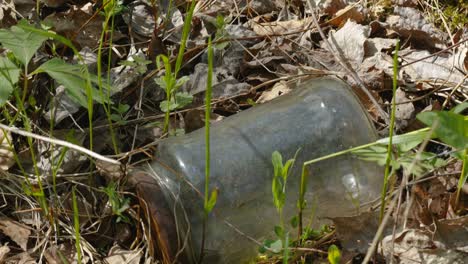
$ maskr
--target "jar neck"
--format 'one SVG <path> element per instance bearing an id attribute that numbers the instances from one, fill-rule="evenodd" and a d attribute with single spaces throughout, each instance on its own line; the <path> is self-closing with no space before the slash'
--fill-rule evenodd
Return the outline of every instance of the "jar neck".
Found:
<path id="1" fill-rule="evenodd" d="M 187 263 L 185 260 L 186 257 L 178 254 L 179 249 L 177 244 L 178 236 L 173 213 L 164 195 L 162 188 L 154 177 L 149 173 L 145 171 L 136 171 L 129 173 L 129 181 L 135 188 L 140 205 L 144 211 L 145 217 L 150 224 L 152 240 L 155 242 L 151 251 L 153 255 L 158 257 L 163 260 L 163 263 Z"/>

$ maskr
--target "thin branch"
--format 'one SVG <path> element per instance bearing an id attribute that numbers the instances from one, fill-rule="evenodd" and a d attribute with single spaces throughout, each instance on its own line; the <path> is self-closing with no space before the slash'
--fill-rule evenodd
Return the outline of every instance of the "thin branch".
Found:
<path id="1" fill-rule="evenodd" d="M 402 65 L 399 67 L 400 69 L 408 66 L 413 64 L 427 59 L 438 55 L 456 47 L 468 41 L 468 38 L 464 38 L 466 39 L 461 40 L 457 43 L 453 45 L 439 51 L 431 54 L 422 58 L 412 61 Z"/>
<path id="2" fill-rule="evenodd" d="M 15 127 L 10 127 L 6 125 L 0 123 L 0 129 L 1 129 L 20 135 L 33 138 L 53 144 L 63 146 L 77 151 L 85 154 L 96 159 L 111 163 L 112 164 L 120 165 L 120 162 L 116 160 L 108 158 L 78 145 L 62 140 L 43 136 L 34 134 L 20 129 Z"/>

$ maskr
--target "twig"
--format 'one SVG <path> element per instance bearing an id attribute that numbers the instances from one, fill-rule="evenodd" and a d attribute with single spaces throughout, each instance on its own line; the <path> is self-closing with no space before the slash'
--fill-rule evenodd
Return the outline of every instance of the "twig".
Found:
<path id="1" fill-rule="evenodd" d="M 231 228 L 237 233 L 242 236 L 246 238 L 250 241 L 254 243 L 259 246 L 263 246 L 263 244 L 262 243 L 258 241 L 254 238 L 248 235 L 232 224 L 229 221 L 225 220 L 224 219 L 224 223 Z"/>
<path id="2" fill-rule="evenodd" d="M 15 127 L 10 127 L 6 125 L 0 123 L 0 129 L 1 129 L 20 135 L 33 138 L 47 142 L 57 145 L 63 146 L 83 153 L 87 155 L 96 159 L 111 163 L 112 164 L 120 165 L 120 162 L 116 160 L 108 158 L 90 150 L 72 143 L 62 140 L 43 136 L 34 134 L 20 129 Z"/>
<path id="3" fill-rule="evenodd" d="M 388 208 L 386 213 L 376 233 L 372 242 L 362 263 L 363 264 L 367 264 L 375 251 L 379 241 L 383 233 L 385 227 L 396 204 L 398 196 L 395 196 Z"/>
<path id="4" fill-rule="evenodd" d="M 463 84 L 468 77 L 468 74 L 466 74 L 462 80 L 453 88 L 442 105 L 442 109 L 446 108 L 445 107 L 448 103 L 450 99 L 454 94 Z"/>
<path id="5" fill-rule="evenodd" d="M 468 38 L 464 38 L 466 39 L 461 40 L 456 44 L 448 47 L 444 49 L 434 53 L 422 58 L 418 59 L 414 61 L 409 62 L 399 67 L 400 69 L 413 64 L 427 59 L 435 56 L 439 54 L 443 53 L 460 45 L 468 41 Z"/>

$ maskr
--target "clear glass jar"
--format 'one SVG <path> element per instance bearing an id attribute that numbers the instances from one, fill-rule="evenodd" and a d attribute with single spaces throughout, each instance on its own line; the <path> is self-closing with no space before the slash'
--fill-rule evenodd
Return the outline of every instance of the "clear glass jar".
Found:
<path id="1" fill-rule="evenodd" d="M 279 151 L 285 160 L 292 158 L 300 147 L 299 153 L 287 183 L 284 216 L 287 221 L 297 213 L 297 202 L 299 191 L 300 175 L 302 162 L 376 140 L 376 133 L 365 111 L 348 85 L 336 78 L 319 78 L 300 83 L 293 91 L 265 104 L 256 106 L 225 119 L 211 127 L 211 169 L 210 188 L 219 188 L 218 201 L 208 220 L 205 246 L 204 263 L 244 263 L 256 256 L 258 247 L 254 240 L 261 242 L 268 238 L 274 238 L 274 226 L 279 224 L 278 214 L 273 202 L 271 187 L 273 176 L 271 156 L 274 151 Z M 177 257 L 183 263 L 193 263 L 198 260 L 202 235 L 204 178 L 205 170 L 205 133 L 203 128 L 188 134 L 163 140 L 158 146 L 154 161 L 146 170 L 156 181 L 156 187 L 144 186 L 143 198 L 153 207 L 153 217 L 159 225 L 159 243 L 169 261 Z M 377 165 L 360 160 L 350 155 L 345 155 L 311 165 L 306 195 L 307 205 L 304 214 L 304 224 L 312 217 L 319 221 L 324 217 L 343 216 L 357 213 L 363 204 L 378 197 L 382 182 L 382 170 Z"/>

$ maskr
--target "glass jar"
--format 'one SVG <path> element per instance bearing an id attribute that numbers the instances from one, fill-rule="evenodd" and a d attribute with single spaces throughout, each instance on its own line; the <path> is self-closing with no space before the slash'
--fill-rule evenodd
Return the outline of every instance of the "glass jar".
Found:
<path id="1" fill-rule="evenodd" d="M 286 190 L 286 202 L 283 213 L 286 221 L 296 215 L 302 163 L 309 160 L 376 140 L 376 132 L 363 107 L 347 84 L 337 78 L 319 78 L 300 83 L 289 93 L 264 104 L 255 106 L 211 126 L 211 167 L 210 190 L 216 187 L 219 191 L 217 202 L 206 224 L 206 237 L 204 249 L 204 263 L 244 263 L 255 257 L 259 246 L 256 242 L 262 243 L 267 238 L 274 238 L 274 226 L 279 224 L 278 213 L 273 202 L 272 190 L 273 168 L 271 159 L 273 151 L 279 151 L 283 157 L 283 161 L 294 157 L 296 151 L 300 149 L 288 180 Z M 153 220 L 156 224 L 159 247 L 163 251 L 163 256 L 168 262 L 178 258 L 181 263 L 196 263 L 200 254 L 203 220 L 203 201 L 205 166 L 205 130 L 201 129 L 185 135 L 166 139 L 158 144 L 155 161 L 139 175 L 146 183 L 140 185 L 140 195 L 148 202 Z M 312 164 L 309 168 L 309 173 L 306 196 L 307 205 L 304 214 L 304 224 L 314 217 L 316 223 L 321 222 L 324 217 L 343 216 L 357 213 L 365 203 L 379 196 L 382 183 L 382 170 L 377 165 L 360 160 L 350 154 Z M 291 236 L 295 238 L 295 231 L 291 229 Z M 153 176 L 149 181 L 147 175 Z"/>

